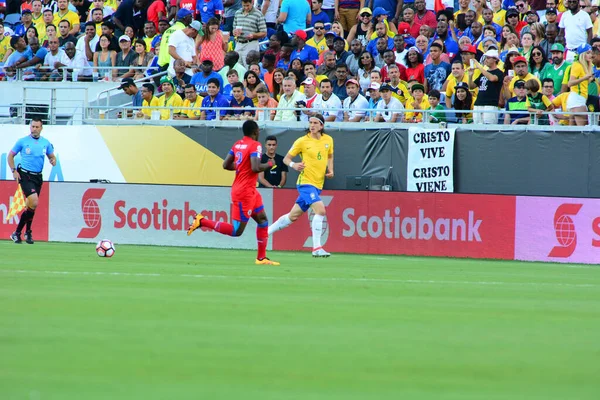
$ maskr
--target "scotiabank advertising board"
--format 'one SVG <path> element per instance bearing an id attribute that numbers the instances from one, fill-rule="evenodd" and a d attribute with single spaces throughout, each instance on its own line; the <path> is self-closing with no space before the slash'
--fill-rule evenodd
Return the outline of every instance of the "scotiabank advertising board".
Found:
<path id="1" fill-rule="evenodd" d="M 104 239 L 109 239 L 118 244 L 136 244 L 255 249 L 256 245 L 255 224 L 251 221 L 243 237 L 234 238 L 203 230 L 198 230 L 188 237 L 186 231 L 198 211 L 210 219 L 231 222 L 230 189 L 214 187 L 112 184 L 108 185 L 96 185 L 73 183 L 58 183 L 53 185 L 51 196 L 52 211 L 50 217 L 50 240 L 70 242 L 94 242 Z M 270 191 L 262 191 L 262 196 L 269 218 L 271 218 L 272 198 Z"/>
<path id="2" fill-rule="evenodd" d="M 322 243 L 328 251 L 353 253 L 394 254 L 484 258 L 514 259 L 515 207 L 515 196 L 469 195 L 434 193 L 412 193 L 336 191 L 323 193 L 321 197 L 327 207 L 327 222 L 322 238 Z M 274 234 L 271 239 L 274 250 L 306 250 L 312 247 L 310 223 L 311 216 L 310 212 L 288 228 Z M 275 190 L 273 200 L 275 218 L 289 211 L 298 195 L 295 190 Z"/>
<path id="3" fill-rule="evenodd" d="M 515 260 L 546 261 L 576 263 L 592 263 L 596 264 L 600 262 L 600 199 L 551 198 L 537 197 L 517 197 Z"/>
<path id="4" fill-rule="evenodd" d="M 9 239 L 10 234 L 16 230 L 21 212 L 16 216 L 8 220 L 6 220 L 13 197 L 17 188 L 17 183 L 14 181 L 0 181 L 0 239 Z M 48 241 L 48 219 L 49 211 L 48 202 L 50 186 L 46 181 L 43 185 L 39 200 L 38 207 L 32 225 L 33 236 L 34 240 Z"/>

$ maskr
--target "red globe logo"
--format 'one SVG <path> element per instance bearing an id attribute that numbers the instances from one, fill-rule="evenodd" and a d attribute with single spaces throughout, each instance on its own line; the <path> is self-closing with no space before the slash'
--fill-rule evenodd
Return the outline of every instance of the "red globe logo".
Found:
<path id="1" fill-rule="evenodd" d="M 95 228 L 100 224 L 101 219 L 100 209 L 95 199 L 87 199 L 82 208 L 83 218 L 86 225 L 91 228 Z"/>
<path id="2" fill-rule="evenodd" d="M 561 215 L 557 220 L 555 225 L 555 229 L 557 240 L 562 246 L 570 246 L 575 241 L 576 235 L 575 226 L 570 216 L 566 215 Z"/>

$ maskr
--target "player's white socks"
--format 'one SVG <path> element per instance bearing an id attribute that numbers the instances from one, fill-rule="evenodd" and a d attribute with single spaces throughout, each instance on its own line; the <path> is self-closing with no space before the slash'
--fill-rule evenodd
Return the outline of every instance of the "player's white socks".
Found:
<path id="1" fill-rule="evenodd" d="M 315 214 L 313 217 L 312 222 L 312 229 L 313 249 L 315 249 L 321 247 L 321 240 L 324 217 L 325 216 Z"/>
<path id="2" fill-rule="evenodd" d="M 292 222 L 289 217 L 289 214 L 284 214 L 286 215 L 281 216 L 277 221 L 269 226 L 268 231 L 269 236 L 273 233 L 283 229 L 287 227 L 292 224 Z"/>

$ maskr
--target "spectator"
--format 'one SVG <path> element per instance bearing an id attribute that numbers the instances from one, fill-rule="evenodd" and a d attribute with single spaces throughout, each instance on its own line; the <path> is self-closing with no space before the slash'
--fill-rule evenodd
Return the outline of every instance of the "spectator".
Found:
<path id="1" fill-rule="evenodd" d="M 80 30 L 80 19 L 78 13 L 73 11 L 69 10 L 68 6 L 69 4 L 68 0 L 57 0 L 58 10 L 54 13 L 53 20 L 53 25 L 58 26 L 61 20 L 67 20 L 70 24 L 70 29 L 69 33 L 72 35 L 78 35 Z"/>
<path id="2" fill-rule="evenodd" d="M 405 84 L 400 78 L 400 73 L 398 67 L 395 65 L 390 65 L 388 68 L 388 76 L 389 80 L 388 84 L 390 85 L 392 91 L 392 95 L 396 98 L 402 103 L 405 104 L 407 100 L 410 96 L 410 94 Z"/>
<path id="3" fill-rule="evenodd" d="M 240 82 L 232 84 L 232 99 L 229 106 L 236 109 L 231 110 L 227 110 L 224 120 L 240 120 L 253 119 L 255 113 L 253 109 L 254 105 L 253 101 L 244 94 L 244 85 Z M 250 70 L 246 73 L 252 73 Z"/>
<path id="4" fill-rule="evenodd" d="M 263 0 L 262 5 L 261 11 L 265 18 L 267 28 L 275 30 L 277 27 L 277 15 L 279 11 L 280 1 L 278 0 Z"/>
<path id="5" fill-rule="evenodd" d="M 551 101 L 555 98 L 554 91 L 554 81 L 550 78 L 543 78 L 542 81 L 542 94 L 543 94 Z"/>
<path id="6" fill-rule="evenodd" d="M 450 58 L 453 58 L 459 51 L 458 43 L 453 39 L 451 35 L 449 35 L 448 26 L 447 22 L 441 21 L 437 23 L 436 34 L 433 39 L 439 38 L 443 40 L 445 47 Z"/>
<path id="7" fill-rule="evenodd" d="M 186 72 L 187 68 L 185 62 L 181 59 L 175 61 L 174 66 L 175 76 L 174 74 L 173 81 L 176 92 L 185 100 L 185 87 L 190 84 L 192 76 L 188 75 Z"/>
<path id="8" fill-rule="evenodd" d="M 32 21 L 35 27 L 39 30 L 45 28 L 45 25 L 43 21 L 42 3 L 41 0 L 33 0 L 31 4 L 32 4 Z"/>
<path id="9" fill-rule="evenodd" d="M 126 26 L 124 31 L 124 35 L 128 36 L 130 39 L 132 43 L 133 43 L 136 36 L 134 32 L 134 31 L 133 27 L 129 26 Z"/>
<path id="10" fill-rule="evenodd" d="M 333 83 L 333 93 L 343 102 L 348 96 L 346 88 L 346 84 L 348 80 L 348 67 L 344 64 L 339 64 L 336 68 L 336 79 Z"/>
<path id="11" fill-rule="evenodd" d="M 114 67 L 116 63 L 116 58 L 117 54 L 115 51 L 109 50 L 110 40 L 109 35 L 103 34 L 100 38 L 98 44 L 101 50 L 94 53 L 93 61 L 94 69 L 94 73 L 101 77 L 101 79 L 108 81 L 112 81 L 114 75 L 114 70 L 106 67 Z"/>
<path id="12" fill-rule="evenodd" d="M 269 39 L 268 46 L 264 54 L 274 55 L 276 57 L 276 61 L 274 62 L 277 62 L 277 57 L 281 49 L 281 47 L 282 43 L 279 32 L 275 34 L 271 35 Z M 269 0 L 264 0 L 267 1 L 271 1 Z"/>
<path id="13" fill-rule="evenodd" d="M 96 29 L 96 33 L 99 35 L 103 34 L 102 33 L 102 23 L 104 19 L 104 14 L 102 9 L 100 8 L 94 8 L 90 13 L 90 21 L 88 21 L 93 23 Z"/>
<path id="14" fill-rule="evenodd" d="M 529 124 L 530 119 L 528 111 L 526 91 L 524 80 L 519 79 L 515 82 L 514 87 L 515 96 L 508 99 L 505 106 L 507 112 L 522 111 L 521 113 L 505 114 L 504 121 L 504 125 Z"/>
<path id="15" fill-rule="evenodd" d="M 503 90 L 505 98 L 506 99 L 516 96 L 516 92 L 514 92 L 514 85 L 516 81 L 520 80 L 527 81 L 531 79 L 537 80 L 539 85 L 539 79 L 532 74 L 528 72 L 527 59 L 523 56 L 519 56 L 514 59 L 514 77 L 508 76 L 504 78 L 504 88 Z"/>
<path id="16" fill-rule="evenodd" d="M 306 109 L 302 111 L 301 120 L 308 121 L 308 117 L 315 115 L 317 113 L 321 113 L 318 111 L 312 110 L 312 108 L 316 108 L 315 103 L 317 105 L 321 103 L 321 95 L 317 93 L 317 80 L 312 77 L 308 76 L 302 83 L 303 88 L 305 97 L 304 102 L 300 107 Z"/>
<path id="17" fill-rule="evenodd" d="M 563 38 L 566 43 L 567 52 L 566 61 L 573 61 L 578 48 L 582 45 L 590 42 L 593 36 L 593 25 L 589 14 L 580 8 L 579 0 L 566 0 L 567 11 L 562 14 L 559 24 L 559 38 Z"/>
<path id="18" fill-rule="evenodd" d="M 237 71 L 231 68 L 227 74 L 227 78 L 228 84 L 225 85 L 222 90 L 222 95 L 226 97 L 230 102 L 232 98 L 232 85 L 237 82 L 239 82 L 239 77 Z"/>
<path id="19" fill-rule="evenodd" d="M 163 71 L 167 70 L 170 65 L 171 56 L 170 55 L 170 48 L 169 44 L 170 36 L 175 32 L 183 29 L 191 24 L 192 20 L 192 12 L 182 7 L 177 13 L 177 21 L 161 35 L 161 43 L 158 61 L 161 70 Z"/>
<path id="20" fill-rule="evenodd" d="M 157 32 L 156 25 L 151 21 L 146 21 L 144 24 L 144 35 L 143 40 L 145 41 L 146 45 L 146 49 L 148 52 L 152 52 L 154 46 L 152 45 L 153 41 L 157 38 Z"/>
<path id="21" fill-rule="evenodd" d="M 224 14 L 224 6 L 222 0 L 200 0 L 196 2 L 196 14 L 200 14 L 201 23 L 206 24 L 210 18 L 216 17 L 220 19 Z"/>
<path id="22" fill-rule="evenodd" d="M 451 72 L 451 68 L 448 63 L 441 61 L 440 57 L 441 57 L 443 48 L 441 44 L 435 42 L 431 44 L 430 53 L 433 62 L 424 68 L 424 74 L 427 81 L 427 86 L 429 89 L 442 90 L 444 83 Z"/>
<path id="23" fill-rule="evenodd" d="M 529 70 L 536 78 L 540 79 L 541 75 L 541 72 L 544 68 L 548 61 L 541 47 L 539 45 L 533 47 L 529 58 Z"/>
<path id="24" fill-rule="evenodd" d="M 251 51 L 260 51 L 259 41 L 267 36 L 267 29 L 265 19 L 261 12 L 253 7 L 253 0 L 242 0 L 242 8 L 235 13 L 233 34 L 236 41 L 236 50 L 246 69 L 249 65 L 245 64 L 246 55 Z"/>
<path id="25" fill-rule="evenodd" d="M 14 32 L 15 36 L 23 36 L 27 33 L 26 32 L 29 27 L 33 27 L 34 25 L 32 21 L 32 11 L 27 9 L 26 9 L 22 11 L 21 16 L 21 23 L 15 27 Z"/>
<path id="26" fill-rule="evenodd" d="M 109 40 L 109 50 L 114 51 L 118 53 L 121 49 L 120 50 L 119 42 L 114 35 L 114 26 L 111 21 L 106 21 L 101 24 L 102 34 L 107 36 Z M 96 47 L 95 51 L 99 51 L 101 50 L 99 42 Z"/>
<path id="27" fill-rule="evenodd" d="M 336 73 L 335 75 L 337 65 L 336 60 L 335 53 L 331 51 L 326 51 L 324 57 L 324 62 L 317 70 L 317 74 L 327 76 L 328 79 L 332 80 L 336 79 Z"/>
<path id="28" fill-rule="evenodd" d="M 81 53 L 77 53 L 75 43 L 69 42 L 64 45 L 64 50 L 67 56 L 64 60 L 68 62 L 62 67 L 67 69 L 67 80 L 70 79 L 73 81 L 92 81 L 92 69 L 85 55 Z"/>
<path id="29" fill-rule="evenodd" d="M 84 54 L 88 60 L 93 62 L 93 58 L 94 50 L 98 42 L 99 38 L 96 34 L 96 30 L 95 26 L 93 22 L 87 22 L 85 26 L 85 33 L 77 40 L 76 49 L 79 53 Z"/>
<path id="30" fill-rule="evenodd" d="M 533 49 L 533 34 L 529 32 L 526 32 L 521 34 L 521 52 L 520 50 L 521 55 L 528 59 L 530 58 L 532 47 Z"/>
<path id="31" fill-rule="evenodd" d="M 369 86 L 371 82 L 370 75 L 372 71 L 379 71 L 379 67 L 375 66 L 373 57 L 368 51 L 364 51 L 360 56 L 359 68 L 358 73 L 358 77 L 360 85 L 361 90 L 366 90 Z"/>
<path id="32" fill-rule="evenodd" d="M 77 39 L 73 35 L 69 33 L 70 31 L 70 25 L 69 21 L 65 20 L 61 20 L 63 21 L 60 21 L 58 26 L 60 35 L 58 39 L 59 39 L 59 46 L 63 48 L 64 48 L 65 44 L 68 43 L 73 43 L 74 45 L 77 43 Z"/>
<path id="33" fill-rule="evenodd" d="M 152 109 L 159 107 L 160 101 L 154 95 L 155 87 L 151 84 L 147 83 L 142 85 L 142 87 L 140 90 L 142 98 L 142 106 L 141 110 L 137 112 L 136 117 L 146 119 L 151 119 L 152 113 Z"/>
<path id="34" fill-rule="evenodd" d="M 478 88 L 478 94 L 473 107 L 475 111 L 473 121 L 476 124 L 496 124 L 498 120 L 498 114 L 494 111 L 498 111 L 498 102 L 502 89 L 503 85 L 502 81 L 503 75 L 497 66 L 499 60 L 498 52 L 494 50 L 489 50 L 485 55 L 485 68 L 478 62 L 474 60 L 474 68 L 469 68 L 469 88 L 472 89 Z M 475 67 L 482 74 L 474 80 Z"/>
<path id="35" fill-rule="evenodd" d="M 261 156 L 261 163 L 267 163 L 272 160 L 274 166 L 272 169 L 259 173 L 258 179 L 259 183 L 259 187 L 279 188 L 284 186 L 287 178 L 288 168 L 284 163 L 284 157 L 276 153 L 277 147 L 277 138 L 271 134 L 265 139 L 266 153 Z"/>
<path id="36" fill-rule="evenodd" d="M 196 58 L 196 46 L 195 39 L 202 28 L 200 23 L 197 21 L 192 21 L 189 26 L 172 33 L 169 39 L 169 53 L 170 57 L 168 72 L 172 77 L 175 73 L 173 65 L 175 61 L 180 59 L 184 61 L 187 68 L 185 72 L 189 75 L 193 75 L 192 67 L 195 65 L 194 61 Z"/>
<path id="37" fill-rule="evenodd" d="M 553 92 L 554 96 L 558 95 L 561 92 L 568 92 L 568 86 L 563 83 L 565 75 L 568 75 L 571 64 L 565 61 L 564 60 L 564 47 L 561 43 L 556 43 L 551 46 L 550 52 L 552 57 L 552 63 L 547 63 L 544 67 L 540 75 L 540 79 L 544 80 L 548 78 L 552 79 L 554 87 Z"/>
<path id="38" fill-rule="evenodd" d="M 433 29 L 437 29 L 437 20 L 436 16 L 433 11 L 427 10 L 425 0 L 414 0 L 415 14 L 415 23 L 428 26 Z"/>
<path id="39" fill-rule="evenodd" d="M 212 18 L 207 22 L 205 34 L 200 39 L 200 48 L 199 59 L 209 59 L 213 61 L 214 70 L 218 71 L 224 67 L 224 60 L 227 47 L 227 43 L 224 38 L 223 33 L 220 29 L 218 18 Z"/>
<path id="40" fill-rule="evenodd" d="M 350 79 L 346 81 L 346 87 L 347 97 L 343 101 L 344 117 L 344 121 L 351 122 L 360 122 L 365 116 L 365 111 L 369 106 L 367 99 L 359 93 L 360 89 L 360 83 L 354 79 Z"/>
<path id="41" fill-rule="evenodd" d="M 258 101 L 256 98 L 256 92 L 255 92 L 257 88 L 261 83 L 260 79 L 257 73 L 253 71 L 247 71 L 244 77 L 243 81 L 242 86 L 245 90 L 246 96 L 252 101 L 256 103 Z M 233 89 L 233 84 L 232 87 Z"/>
<path id="42" fill-rule="evenodd" d="M 283 44 L 280 51 L 278 55 L 276 66 L 278 68 L 282 68 L 286 70 L 288 69 L 291 62 L 291 55 L 293 51 L 293 47 L 291 43 L 287 43 Z"/>
<path id="43" fill-rule="evenodd" d="M 311 9 L 307 1 L 287 0 L 282 0 L 279 15 L 277 22 L 283 25 L 284 32 L 291 34 L 300 30 L 306 29 L 306 27 L 311 25 Z"/>
<path id="44" fill-rule="evenodd" d="M 386 43 L 383 49 L 390 49 L 394 47 L 393 39 L 388 35 L 388 31 L 386 25 L 382 22 L 376 23 L 376 32 L 375 30 L 376 37 L 369 41 L 367 45 L 366 50 L 370 52 L 374 57 L 381 52 L 377 48 L 377 43 L 379 39 L 385 39 Z"/>
<path id="45" fill-rule="evenodd" d="M 551 51 L 551 47 L 558 42 L 556 41 L 558 33 L 558 26 L 555 22 L 551 24 L 548 24 L 545 28 L 545 39 L 541 41 L 540 45 L 542 48 L 546 56 L 550 56 Z"/>
<path id="46" fill-rule="evenodd" d="M 258 67 L 258 71 L 255 71 L 260 78 L 262 74 L 259 64 L 260 60 L 260 51 L 255 50 L 251 50 L 246 54 L 245 61 L 245 65 L 248 70 L 250 70 L 252 65 L 254 64 Z"/>
<path id="47" fill-rule="evenodd" d="M 271 93 L 273 97 L 278 102 L 283 94 L 283 81 L 285 76 L 285 72 L 284 70 L 280 68 L 276 68 L 273 73 L 273 86 L 271 90 Z"/>
<path id="48" fill-rule="evenodd" d="M 381 100 L 381 94 L 379 90 L 381 86 L 381 84 L 377 82 L 372 82 L 367 90 L 369 105 L 369 110 L 376 110 L 378 104 Z M 369 111 L 365 116 L 365 122 L 374 122 L 377 112 L 373 111 Z"/>
<path id="49" fill-rule="evenodd" d="M 323 0 L 311 0 L 311 22 L 314 27 L 318 22 L 324 25 L 330 25 L 331 20 L 327 14 L 322 9 L 323 4 Z"/>
<path id="50" fill-rule="evenodd" d="M 242 7 L 242 0 L 226 0 L 223 2 L 224 8 L 224 17 L 222 23 L 223 29 L 227 34 L 231 34 L 233 30 L 234 26 L 234 21 L 235 15 Z"/>
<path id="51" fill-rule="evenodd" d="M 244 76 L 247 71 L 245 67 L 239 62 L 239 54 L 235 51 L 230 51 L 225 54 L 224 61 L 224 66 L 219 72 L 220 77 L 222 82 L 226 79 L 228 71 L 231 69 L 235 69 L 240 77 Z"/>
<path id="52" fill-rule="evenodd" d="M 255 120 L 259 121 L 263 121 L 274 120 L 276 113 L 275 109 L 278 105 L 278 102 L 270 96 L 269 92 L 265 85 L 259 85 L 256 91 L 258 102 L 256 106 L 257 110 L 256 111 Z M 270 107 L 273 110 L 265 110 Z"/>
<path id="53" fill-rule="evenodd" d="M 121 32 L 125 31 L 126 26 L 130 26 L 134 29 L 135 36 L 141 36 L 143 33 L 143 25 L 147 19 L 148 0 L 122 0 L 113 16 L 112 20 L 115 25 Z"/>
<path id="54" fill-rule="evenodd" d="M 327 79 L 323 79 L 320 83 L 319 87 L 320 87 L 321 94 L 317 100 L 312 104 L 313 108 L 319 109 L 326 121 L 332 122 L 337 121 L 343 121 L 342 103 L 338 96 L 333 93 L 333 85 L 331 80 Z"/>
<path id="55" fill-rule="evenodd" d="M 457 111 L 456 114 L 457 122 L 460 124 L 467 124 L 473 122 L 473 113 L 462 113 L 458 111 L 469 110 L 467 111 L 473 110 L 473 98 L 471 93 L 469 89 L 469 85 L 463 82 L 459 82 L 455 88 L 455 95 L 453 105 L 453 109 Z"/>
<path id="56" fill-rule="evenodd" d="M 429 92 L 428 96 L 428 100 L 430 105 L 429 110 L 437 110 L 441 112 L 433 112 L 429 114 L 429 122 L 432 123 L 447 122 L 446 113 L 441 111 L 445 110 L 444 106 L 440 104 L 440 96 L 441 98 L 440 92 L 434 89 Z"/>
<path id="57" fill-rule="evenodd" d="M 203 59 L 200 66 L 201 72 L 198 72 L 192 76 L 190 83 L 194 85 L 199 95 L 206 98 L 209 94 L 208 89 L 208 84 L 211 79 L 217 79 L 219 82 L 219 88 L 223 87 L 223 80 L 219 74 L 213 71 L 213 65 L 212 60 L 208 59 Z"/>
<path id="58" fill-rule="evenodd" d="M 137 109 L 143 106 L 142 102 L 143 102 L 142 92 L 137 86 L 132 78 L 126 78 L 121 81 L 120 89 L 127 95 L 132 97 L 132 108 Z"/>
<path id="59" fill-rule="evenodd" d="M 424 90 L 424 86 L 417 83 L 411 86 L 411 97 L 407 101 L 406 108 L 413 110 L 426 110 L 430 108 L 430 104 L 428 100 L 428 96 L 425 95 Z M 407 112 L 404 117 L 404 121 L 411 123 L 419 123 L 423 122 L 423 113 L 412 111 L 414 112 Z"/>
<path id="60" fill-rule="evenodd" d="M 48 9 L 44 9 L 42 13 L 43 22 L 39 25 L 38 30 L 39 35 L 40 43 L 44 44 L 45 42 L 48 38 L 46 33 L 46 29 L 48 25 L 55 25 L 53 24 L 54 16 L 52 10 Z"/>
<path id="61" fill-rule="evenodd" d="M 159 98 L 159 106 L 162 107 L 160 111 L 161 116 L 161 120 L 171 119 L 171 116 L 180 113 L 179 107 L 183 106 L 183 102 L 180 96 L 175 92 L 175 88 L 173 82 L 168 76 L 164 76 L 160 79 L 160 83 L 163 94 L 163 96 Z"/>
<path id="62" fill-rule="evenodd" d="M 62 75 L 58 69 L 67 64 L 67 56 L 63 49 L 59 49 L 59 42 L 58 38 L 50 38 L 49 41 L 49 50 L 44 60 L 43 67 L 44 71 L 40 77 L 40 80 L 51 80 L 53 81 L 62 79 Z M 24 38 L 19 38 L 22 39 L 24 45 Z"/>
<path id="63" fill-rule="evenodd" d="M 421 53 L 416 47 L 411 47 L 408 52 L 406 58 L 406 63 L 407 67 L 406 69 L 407 81 L 411 80 L 415 80 L 422 84 L 426 85 L 426 81 L 424 73 L 423 55 Z"/>
<path id="64" fill-rule="evenodd" d="M 307 35 L 305 31 L 301 30 L 297 30 L 293 39 L 292 38 L 292 43 L 294 50 L 291 55 L 291 59 L 299 58 L 302 62 L 309 61 L 317 61 L 319 57 L 318 51 L 313 47 L 306 45 Z"/>
<path id="65" fill-rule="evenodd" d="M 134 67 L 134 80 L 142 79 L 145 75 L 146 70 L 152 60 L 153 56 L 152 54 L 146 51 L 146 42 L 142 39 L 136 39 L 134 47 L 135 57 L 132 61 L 131 67 Z"/>
<path id="66" fill-rule="evenodd" d="M 167 12 L 166 10 L 165 3 L 161 0 L 153 0 L 155 1 L 150 0 L 150 4 L 147 11 L 147 22 L 152 22 L 155 28 L 155 31 L 159 29 L 159 21 L 163 18 L 167 16 Z M 144 24 L 144 32 L 147 36 L 146 29 Z M 152 45 L 148 44 L 148 49 Z"/>
<path id="67" fill-rule="evenodd" d="M 132 77 L 136 74 L 134 72 L 130 67 L 133 62 L 136 56 L 135 52 L 131 50 L 131 39 L 126 35 L 122 35 L 119 39 L 119 44 L 121 51 L 117 53 L 115 64 L 116 67 L 121 67 L 123 68 L 116 69 L 113 78 L 116 80 L 120 80 L 123 78 Z"/>
<path id="68" fill-rule="evenodd" d="M 174 115 L 174 119 L 182 119 L 199 120 L 201 117 L 201 107 L 203 99 L 201 96 L 198 96 L 194 86 L 189 84 L 185 86 L 184 91 L 185 99 L 182 106 L 183 107 L 178 114 Z"/>
<path id="69" fill-rule="evenodd" d="M 39 38 L 39 35 L 35 26 L 32 26 L 27 29 L 25 36 L 26 43 L 28 44 L 30 39 L 33 38 Z"/>
<path id="70" fill-rule="evenodd" d="M 44 47 L 48 47 L 48 43 L 49 39 L 53 38 L 57 38 L 58 40 L 57 30 L 56 26 L 54 24 L 50 24 L 46 26 L 46 39 L 43 44 Z"/>
<path id="71" fill-rule="evenodd" d="M 229 107 L 229 101 L 224 96 L 220 94 L 220 89 L 221 85 L 219 79 L 215 78 L 210 78 L 207 84 L 207 91 L 208 95 L 203 99 L 202 103 L 201 120 L 216 120 L 214 119 L 222 120 L 226 114 L 226 109 L 217 110 L 217 108 Z M 217 111 L 219 112 L 219 116 L 217 118 Z"/>
<path id="72" fill-rule="evenodd" d="M 274 121 L 296 121 L 297 119 L 295 110 L 285 110 L 291 108 L 296 108 L 299 106 L 298 102 L 305 101 L 305 95 L 296 90 L 296 83 L 294 78 L 289 77 L 285 77 L 282 84 L 283 88 L 283 94 L 280 99 L 278 105 L 278 109 L 275 116 Z"/>
<path id="73" fill-rule="evenodd" d="M 592 47 L 586 43 L 577 48 L 578 60 L 574 62 L 570 70 L 570 74 L 568 84 L 570 91 L 567 101 L 567 110 L 570 112 L 588 112 L 586 105 L 589 92 L 589 83 L 594 81 L 593 66 L 591 62 L 592 56 Z M 587 125 L 588 119 L 587 115 L 574 115 L 574 124 L 578 126 L 583 126 Z M 569 6 L 572 6 L 569 1 Z"/>
<path id="74" fill-rule="evenodd" d="M 7 36 L 9 39 L 9 44 L 10 48 L 15 50 L 6 58 L 4 65 L 4 70 L 7 76 L 11 77 L 15 76 L 15 72 L 19 65 L 21 63 L 30 58 L 32 55 L 30 50 L 25 42 L 24 38 L 17 36 Z M 4 27 L 1 24 L 0 27 Z"/>
<path id="75" fill-rule="evenodd" d="M 273 78 L 275 67 L 275 56 L 271 54 L 265 54 L 262 59 L 263 76 L 263 80 L 265 83 L 269 91 L 272 92 L 273 88 Z"/>
<path id="76" fill-rule="evenodd" d="M 344 39 L 338 36 L 337 35 L 334 39 L 333 46 L 334 49 L 333 53 L 335 58 L 336 66 L 345 62 L 346 59 L 350 53 L 349 52 L 345 50 L 345 45 L 346 43 Z"/>
<path id="77" fill-rule="evenodd" d="M 545 111 L 551 112 L 554 108 L 551 101 L 546 96 L 539 92 L 540 87 L 537 81 L 532 80 L 525 82 L 525 87 L 527 95 L 528 112 L 537 114 L 538 122 L 537 120 L 538 125 L 550 125 L 548 115 L 543 115 L 544 110 Z M 535 122 L 534 116 L 532 113 L 530 124 Z"/>
<path id="78" fill-rule="evenodd" d="M 375 122 L 396 122 L 402 120 L 402 113 L 399 111 L 405 109 L 401 102 L 392 96 L 392 89 L 389 84 L 382 84 L 379 90 L 381 94 L 381 99 L 377 105 L 377 113 L 375 117 Z"/>

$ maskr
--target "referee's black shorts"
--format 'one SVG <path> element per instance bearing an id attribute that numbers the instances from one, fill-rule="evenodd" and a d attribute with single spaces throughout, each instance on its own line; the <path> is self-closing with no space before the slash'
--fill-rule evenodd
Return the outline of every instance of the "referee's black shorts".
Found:
<path id="1" fill-rule="evenodd" d="M 36 173 L 22 169 L 19 165 L 18 169 L 17 169 L 20 175 L 20 184 L 23 192 L 26 198 L 33 194 L 40 194 L 42 186 L 43 180 L 42 173 Z"/>

